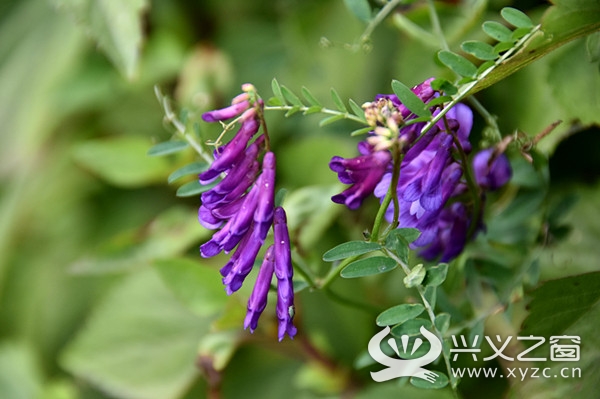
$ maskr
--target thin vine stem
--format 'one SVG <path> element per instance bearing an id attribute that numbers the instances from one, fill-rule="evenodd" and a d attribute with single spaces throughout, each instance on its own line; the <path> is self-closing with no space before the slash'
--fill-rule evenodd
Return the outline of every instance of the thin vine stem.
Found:
<path id="1" fill-rule="evenodd" d="M 383 6 L 375 16 L 374 18 L 370 20 L 359 40 L 360 46 L 368 42 L 372 33 L 375 29 L 403 0 L 391 0 Z"/>
<path id="2" fill-rule="evenodd" d="M 176 116 L 172 110 L 169 100 L 162 93 L 159 87 L 155 85 L 155 94 L 163 109 L 166 121 L 170 123 L 175 129 L 177 134 L 182 138 L 210 165 L 213 161 L 213 157 L 205 151 L 201 144 L 190 134 L 187 131 L 186 127 Z"/>
<path id="3" fill-rule="evenodd" d="M 330 109 L 324 107 L 317 111 L 312 110 L 311 107 L 306 106 L 288 105 L 279 105 L 275 106 L 265 106 L 263 111 L 289 111 L 294 110 L 297 112 L 303 112 L 305 113 L 310 110 L 310 113 L 321 113 L 331 115 L 341 115 L 345 119 L 351 120 L 362 124 L 367 125 L 365 120 L 359 117 L 348 112 L 343 112 Z"/>
<path id="4" fill-rule="evenodd" d="M 442 29 L 440 22 L 435 5 L 433 0 L 427 0 L 429 10 L 430 18 L 432 24 L 433 30 L 439 41 L 440 45 L 443 50 L 449 51 L 449 47 Z"/>

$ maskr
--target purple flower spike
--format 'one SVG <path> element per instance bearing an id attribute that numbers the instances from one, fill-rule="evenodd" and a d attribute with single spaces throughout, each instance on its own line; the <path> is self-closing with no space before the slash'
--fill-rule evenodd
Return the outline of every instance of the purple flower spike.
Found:
<path id="1" fill-rule="evenodd" d="M 509 181 L 512 174 L 512 170 L 509 162 L 507 158 L 504 154 L 499 154 L 492 159 L 494 152 L 494 148 L 488 148 L 477 153 L 473 159 L 473 168 L 476 182 L 481 187 L 492 191 L 498 189 Z"/>
<path id="2" fill-rule="evenodd" d="M 247 93 L 242 93 L 232 100 L 232 105 L 225 108 L 220 109 L 207 112 L 202 115 L 202 119 L 206 122 L 212 122 L 221 121 L 233 118 L 241 114 L 250 107 L 249 96 Z"/>
<path id="3" fill-rule="evenodd" d="M 351 209 L 357 209 L 362 203 L 364 199 L 372 193 L 384 174 L 388 165 L 392 159 L 391 155 L 388 150 L 371 152 L 369 155 L 363 155 L 355 158 L 345 159 L 337 156 L 332 158 L 329 165 L 332 170 L 338 173 L 338 177 L 341 182 L 347 184 L 352 184 L 352 186 L 341 193 L 332 197 L 332 201 L 337 203 L 344 204 Z"/>
<path id="4" fill-rule="evenodd" d="M 230 260 L 221 270 L 222 275 L 224 275 L 223 282 L 227 294 L 230 295 L 241 288 L 243 282 L 252 269 L 262 243 L 257 239 L 255 230 L 250 230 L 244 237 L 244 239 L 237 248 Z"/>
<path id="5" fill-rule="evenodd" d="M 273 251 L 273 246 L 270 246 L 267 250 L 262 264 L 259 271 L 252 293 L 248 301 L 247 312 L 244 322 L 244 329 L 250 327 L 250 331 L 253 333 L 257 326 L 258 320 L 266 306 L 268 293 L 274 271 L 274 265 L 275 261 Z"/>
<path id="6" fill-rule="evenodd" d="M 274 242 L 275 264 L 275 274 L 278 280 L 277 291 L 278 297 L 277 301 L 278 333 L 279 341 L 283 340 L 286 333 L 292 339 L 296 334 L 298 329 L 293 325 L 294 309 L 294 293 L 292 280 L 293 274 L 293 269 L 291 261 L 291 255 L 290 242 L 285 211 L 282 207 L 277 207 L 274 212 Z"/>

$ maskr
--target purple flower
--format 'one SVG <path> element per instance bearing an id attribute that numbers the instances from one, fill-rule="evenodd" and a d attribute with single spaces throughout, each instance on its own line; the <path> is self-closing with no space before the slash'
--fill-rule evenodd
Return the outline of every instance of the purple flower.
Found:
<path id="1" fill-rule="evenodd" d="M 372 152 L 355 158 L 346 159 L 336 156 L 332 158 L 329 165 L 330 169 L 338 173 L 338 177 L 341 182 L 347 184 L 352 184 L 352 186 L 343 192 L 332 197 L 332 201 L 341 204 L 345 204 L 351 209 L 357 209 L 362 203 L 364 199 L 372 193 L 375 187 L 381 179 L 392 158 L 390 152 L 386 150 L 380 151 L 374 151 L 370 148 Z M 365 146 L 359 146 L 359 150 L 365 151 Z"/>
<path id="2" fill-rule="evenodd" d="M 202 119 L 206 122 L 212 122 L 221 121 L 233 118 L 241 114 L 250 107 L 249 94 L 247 93 L 243 93 L 233 98 L 231 106 L 221 109 L 211 111 L 207 112 L 202 115 Z"/>
<path id="3" fill-rule="evenodd" d="M 495 154 L 494 148 L 489 148 L 481 151 L 474 156 L 473 161 L 473 168 L 476 182 L 481 188 L 493 191 L 499 188 L 505 184 L 510 180 L 512 174 L 512 170 L 509 162 L 507 158 L 504 154 Z"/>
<path id="4" fill-rule="evenodd" d="M 247 313 L 244 322 L 244 329 L 250 328 L 251 333 L 256 329 L 259 318 L 266 306 L 268 293 L 274 271 L 274 265 L 275 261 L 273 251 L 273 246 L 270 246 L 267 250 L 262 264 L 259 270 L 257 278 L 251 295 L 248 301 L 247 308 Z"/>
<path id="5" fill-rule="evenodd" d="M 239 289 L 253 268 L 257 257 L 272 225 L 276 243 L 266 251 L 252 294 L 249 298 L 244 326 L 254 333 L 259 318 L 266 306 L 268 292 L 273 273 L 277 275 L 278 287 L 277 315 L 279 322 L 279 341 L 287 334 L 292 339 L 297 332 L 292 323 L 294 298 L 290 244 L 285 215 L 282 208 L 275 209 L 274 196 L 276 161 L 274 153 L 266 151 L 260 166 L 258 160 L 261 153 L 266 150 L 266 138 L 262 135 L 252 142 L 252 138 L 260 130 L 263 102 L 255 95 L 253 85 L 243 85 L 244 93 L 234 99 L 230 107 L 205 113 L 202 118 L 207 122 L 221 121 L 240 116 L 236 121 L 241 123 L 239 130 L 230 142 L 215 151 L 215 159 L 209 169 L 199 175 L 200 184 L 206 184 L 220 177 L 221 181 L 212 188 L 201 195 L 202 204 L 199 209 L 199 222 L 207 228 L 218 229 L 209 241 L 201 245 L 200 252 L 203 257 L 211 257 L 223 252 L 227 253 L 234 251 L 229 260 L 220 270 L 228 296 Z"/>
<path id="6" fill-rule="evenodd" d="M 278 332 L 279 342 L 283 339 L 286 333 L 292 339 L 298 331 L 292 322 L 294 313 L 294 293 L 292 280 L 293 272 L 291 258 L 290 241 L 287 226 L 286 214 L 283 208 L 277 207 L 274 213 L 274 232 L 275 274 L 278 280 L 277 289 L 277 293 L 278 297 L 277 302 Z"/>
<path id="7" fill-rule="evenodd" d="M 440 262 L 448 262 L 460 254 L 465 246 L 466 242 L 469 225 L 468 213 L 464 203 L 456 202 L 441 211 L 432 228 L 435 232 L 436 239 L 432 241 L 431 245 L 422 250 L 419 254 L 426 260 L 432 260 L 441 256 Z"/>

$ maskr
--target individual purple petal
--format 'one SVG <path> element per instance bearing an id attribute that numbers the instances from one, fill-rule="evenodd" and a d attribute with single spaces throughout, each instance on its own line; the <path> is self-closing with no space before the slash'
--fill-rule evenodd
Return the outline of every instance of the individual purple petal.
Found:
<path id="1" fill-rule="evenodd" d="M 224 284 L 228 295 L 236 291 L 241 287 L 244 280 L 252 269 L 255 260 L 262 244 L 256 237 L 256 230 L 252 229 L 247 232 L 243 240 L 238 247 L 228 263 L 221 270 L 222 274 L 224 274 L 223 283 Z"/>
<path id="2" fill-rule="evenodd" d="M 257 278 L 254 287 L 247 304 L 247 313 L 244 322 L 244 329 L 250 328 L 250 331 L 253 333 L 257 326 L 258 320 L 266 306 L 268 293 L 274 271 L 275 258 L 273 252 L 273 246 L 270 246 L 266 251 L 263 262 L 259 270 Z"/>
<path id="3" fill-rule="evenodd" d="M 276 162 L 274 153 L 268 151 L 263 158 L 262 173 L 257 185 L 259 188 L 258 202 L 254 218 L 255 225 L 258 232 L 258 237 L 264 241 L 273 222 L 274 208 L 274 198 L 275 172 Z"/>
<path id="4" fill-rule="evenodd" d="M 279 342 L 283 339 L 286 333 L 292 339 L 297 333 L 297 328 L 293 325 L 294 307 L 294 295 L 292 278 L 293 276 L 293 269 L 291 259 L 291 251 L 290 242 L 285 211 L 282 207 L 277 207 L 274 212 L 274 244 L 275 266 L 275 272 L 278 282 L 277 288 L 278 297 L 277 302 L 278 332 Z"/>
<path id="5" fill-rule="evenodd" d="M 499 188 L 508 182 L 512 175 L 512 170 L 509 162 L 507 158 L 504 154 L 498 154 L 494 156 L 494 148 L 488 148 L 477 153 L 473 159 L 473 168 L 476 182 L 481 188 L 493 191 Z"/>
<path id="6" fill-rule="evenodd" d="M 202 115 L 202 119 L 206 122 L 212 122 L 221 121 L 233 118 L 241 114 L 250 107 L 249 96 L 247 93 L 242 93 L 232 100 L 232 105 L 224 108 L 207 112 Z"/>

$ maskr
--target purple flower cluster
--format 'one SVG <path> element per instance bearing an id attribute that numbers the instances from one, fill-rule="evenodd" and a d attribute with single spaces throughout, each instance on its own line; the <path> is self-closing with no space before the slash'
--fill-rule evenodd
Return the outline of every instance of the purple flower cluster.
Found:
<path id="1" fill-rule="evenodd" d="M 471 203 L 461 202 L 467 189 L 461 157 L 453 156 L 460 151 L 467 154 L 472 150 L 468 139 L 472 125 L 473 116 L 470 108 L 463 104 L 458 104 L 446 114 L 445 118 L 432 127 L 423 137 L 418 138 L 424 123 L 417 123 L 402 127 L 402 122 L 415 118 L 395 95 L 377 95 L 375 102 L 365 105 L 367 120 L 373 121 L 374 133 L 359 145 L 360 156 L 349 160 L 334 156 L 329 167 L 338 174 L 341 182 L 353 185 L 331 199 L 335 202 L 345 204 L 351 209 L 357 209 L 363 200 L 372 193 L 382 201 L 389 189 L 393 173 L 393 160 L 389 149 L 395 139 L 403 154 L 397 190 L 399 209 L 399 226 L 416 228 L 422 232 L 419 238 L 412 244 L 413 248 L 421 248 L 420 255 L 427 260 L 439 258 L 444 263 L 456 257 L 465 246 L 471 223 L 476 223 L 479 229 L 482 225 L 480 220 L 472 220 Z M 473 157 L 473 170 L 476 182 L 481 190 L 494 190 L 505 184 L 511 177 L 511 166 L 504 154 L 496 154 L 493 149 L 485 149 Z M 431 87 L 430 79 L 411 89 L 425 103 L 436 95 Z M 393 202 L 386 211 L 387 221 L 392 222 L 394 212 Z M 388 131 L 398 125 L 395 138 Z M 390 104 L 395 110 L 390 111 Z"/>
<path id="2" fill-rule="evenodd" d="M 210 257 L 235 250 L 229 261 L 220 269 L 227 294 L 231 294 L 239 289 L 252 268 L 272 226 L 274 234 L 274 244 L 267 249 L 252 293 L 249 299 L 244 326 L 254 332 L 260 316 L 266 306 L 268 293 L 273 275 L 277 277 L 277 315 L 279 323 L 279 341 L 287 334 L 292 339 L 297 331 L 292 322 L 294 301 L 290 242 L 284 209 L 274 205 L 275 168 L 276 164 L 275 154 L 266 150 L 264 134 L 251 141 L 260 129 L 260 117 L 264 103 L 256 97 L 253 86 L 243 85 L 244 92 L 235 98 L 229 107 L 208 112 L 201 116 L 205 122 L 223 121 L 234 118 L 241 124 L 239 130 L 230 142 L 214 151 L 214 160 L 209 169 L 199 175 L 200 182 L 205 185 L 223 177 L 215 186 L 201 195 L 202 204 L 199 210 L 199 222 L 208 229 L 219 229 L 208 242 L 200 246 L 202 257 Z M 261 163 L 258 158 L 264 151 Z"/>

